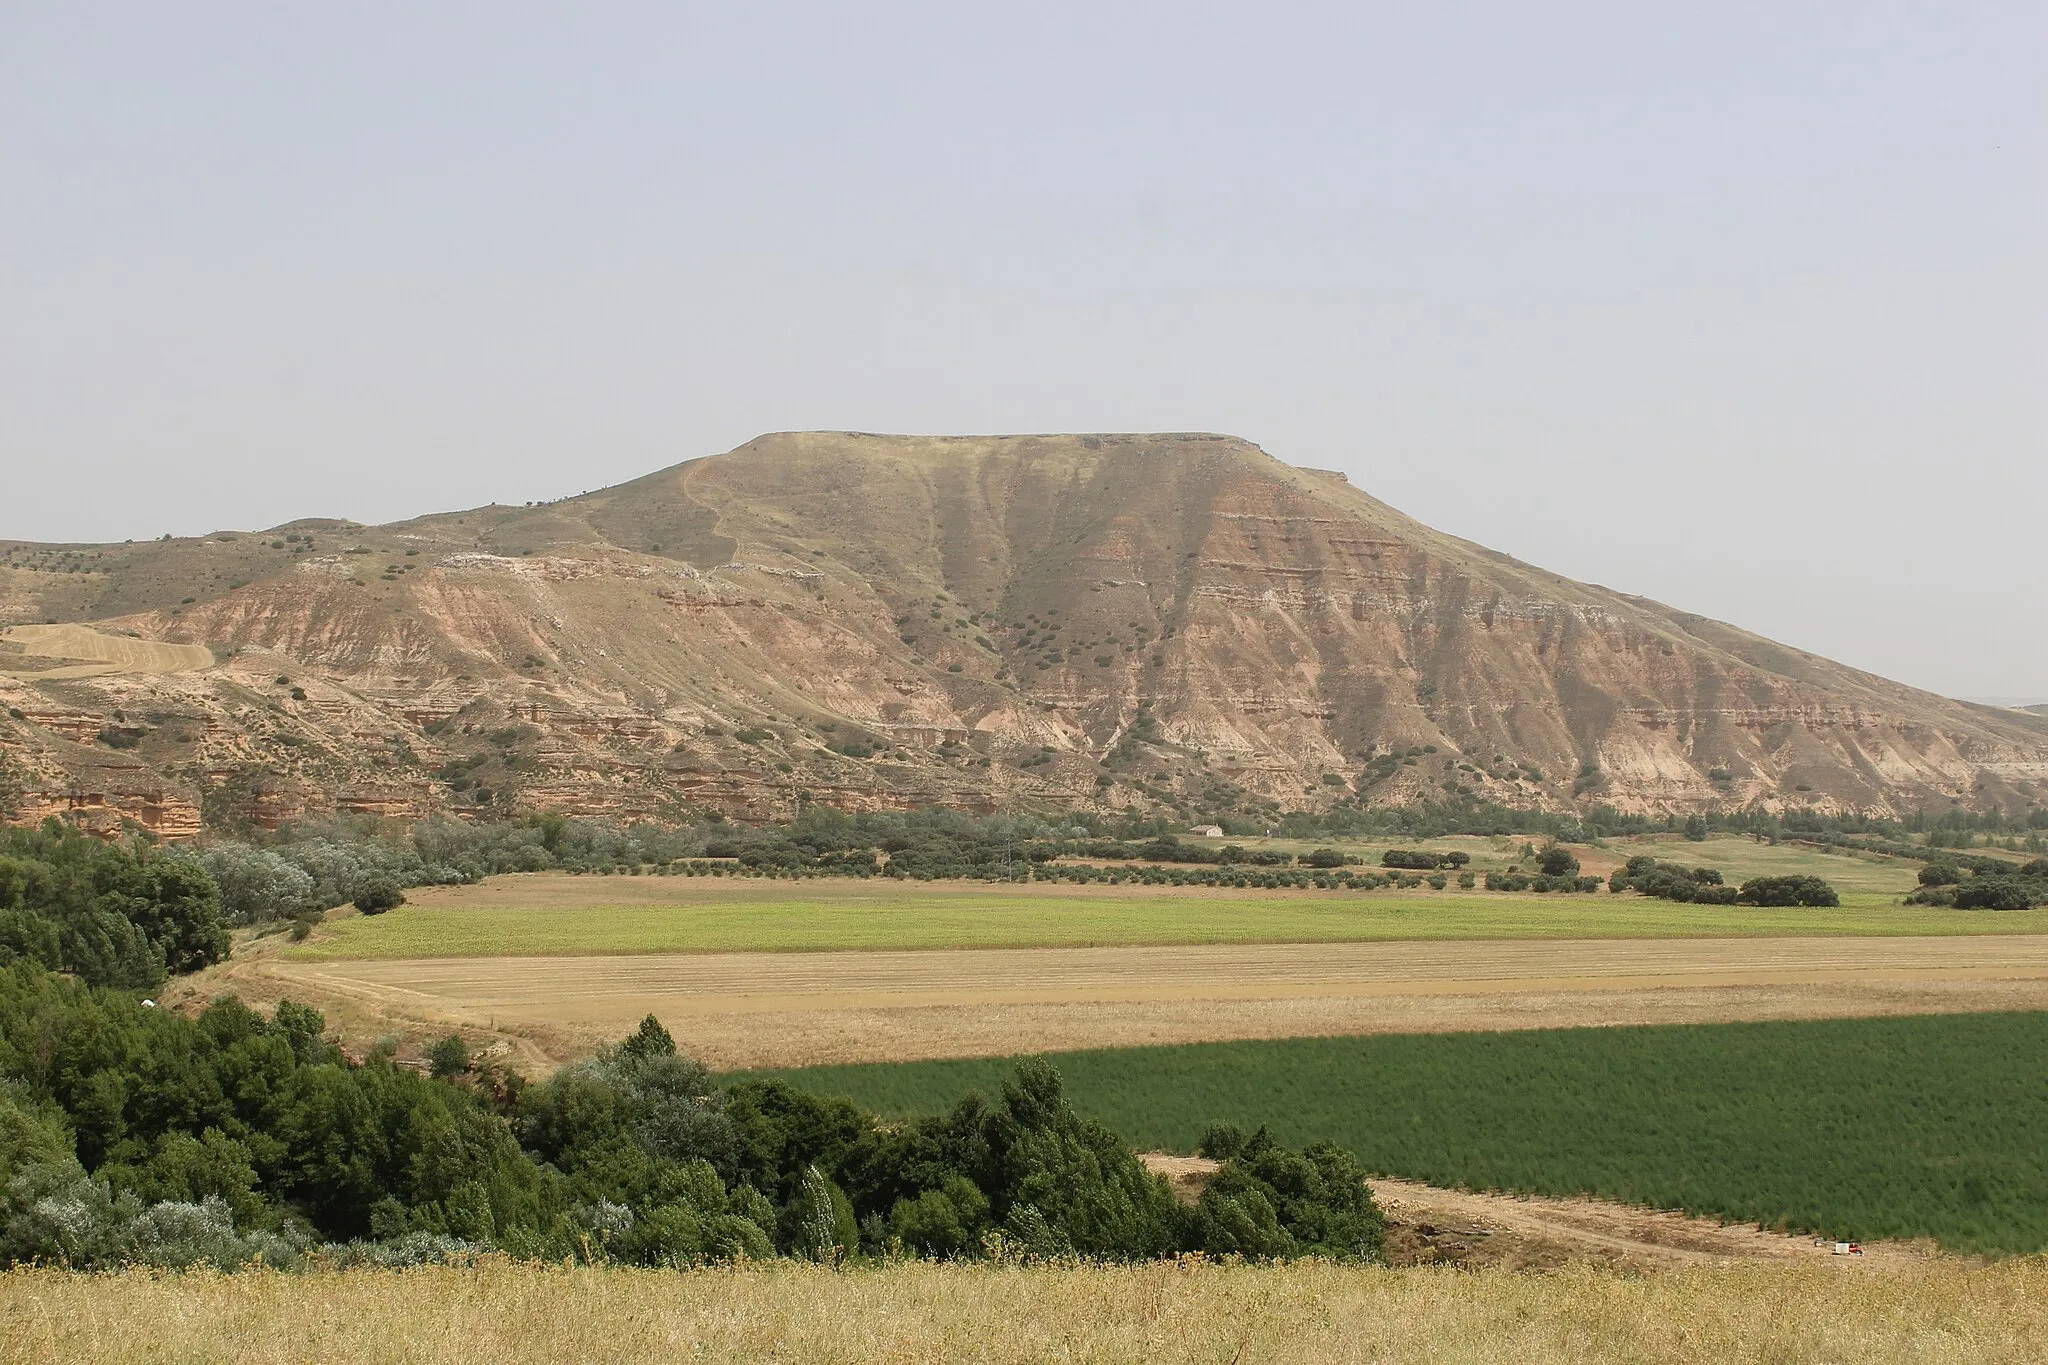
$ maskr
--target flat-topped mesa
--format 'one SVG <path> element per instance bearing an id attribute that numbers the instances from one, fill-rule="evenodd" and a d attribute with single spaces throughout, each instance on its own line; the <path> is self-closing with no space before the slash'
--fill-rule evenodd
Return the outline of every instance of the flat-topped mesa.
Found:
<path id="1" fill-rule="evenodd" d="M 58 649 L 98 641 L 65 672 L 0 637 L 0 749 L 18 774 L 17 819 L 101 790 L 83 777 L 113 754 L 177 802 L 227 820 L 341 808 L 488 813 L 530 806 L 658 820 L 708 805 L 745 819 L 787 816 L 811 799 L 847 808 L 1145 809 L 1178 816 L 1470 799 L 1558 809 L 1595 802 L 1650 812 L 1762 806 L 1887 813 L 1931 805 L 2023 810 L 2048 800 L 2048 718 L 1947 701 L 1657 603 L 1559 577 L 1414 522 L 1332 472 L 1292 468 L 1240 438 L 1202 433 L 948 437 L 793 431 L 575 498 L 526 507 L 489 506 L 373 528 L 328 520 L 194 539 L 63 549 L 16 546 L 0 557 L 0 622 L 36 622 Z"/>

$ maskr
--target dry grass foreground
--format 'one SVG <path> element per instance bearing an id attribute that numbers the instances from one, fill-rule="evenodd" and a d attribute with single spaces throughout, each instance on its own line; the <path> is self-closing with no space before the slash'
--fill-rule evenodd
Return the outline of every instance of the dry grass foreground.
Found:
<path id="1" fill-rule="evenodd" d="M 75 624 L 16 625 L 0 633 L 0 640 L 20 647 L 25 655 L 41 658 L 87 661 L 32 672 L 37 679 L 63 679 L 129 674 L 157 674 L 195 671 L 214 667 L 216 661 L 210 649 L 203 645 L 165 643 L 106 633 Z"/>
<path id="2" fill-rule="evenodd" d="M 719 1069 L 971 1056 L 1232 1039 L 2048 1008 L 2048 935 L 1959 938 L 1552 940 L 813 953 L 750 953 L 308 962 L 282 958 L 265 939 L 220 967 L 177 984 L 165 998 L 187 1006 L 230 989 L 263 1006 L 289 995 L 323 1009 L 344 1040 L 359 1047 L 388 1032 L 413 1042 L 459 1030 L 475 1045 L 510 1048 L 523 1070 L 545 1070 L 622 1036 L 646 1013 L 659 1015 L 687 1049 Z"/>
<path id="3" fill-rule="evenodd" d="M 0 1274 L 0 1351 L 10 1361 L 335 1362 L 783 1361 L 788 1362 L 1068 1361 L 1509 1362 L 2020 1362 L 2048 1358 L 2048 1263 L 2033 1258 L 1981 1267 L 1937 1260 L 1882 1274 L 1859 1264 L 1757 1265 L 1624 1276 L 1580 1267 L 1559 1274 L 1170 1264 L 1052 1269 L 918 1263 L 841 1273 L 798 1265 L 686 1273 L 487 1264 L 478 1268 L 377 1272 L 79 1276 L 46 1270 Z"/>

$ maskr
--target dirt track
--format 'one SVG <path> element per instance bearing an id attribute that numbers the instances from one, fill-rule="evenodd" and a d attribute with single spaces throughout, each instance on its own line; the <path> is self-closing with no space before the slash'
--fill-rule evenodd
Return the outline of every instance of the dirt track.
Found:
<path id="1" fill-rule="evenodd" d="M 1388 1222 L 1388 1260 L 1393 1265 L 1444 1264 L 1468 1268 L 1555 1269 L 1579 1261 L 1632 1272 L 1714 1266 L 1749 1261 L 1826 1262 L 1848 1267 L 1897 1269 L 1942 1255 L 1932 1243 L 1875 1242 L 1854 1255 L 1838 1254 L 1832 1242 L 1591 1198 L 1534 1197 L 1444 1189 L 1406 1180 L 1374 1179 L 1368 1182 Z M 1219 1163 L 1201 1158 L 1149 1151 L 1138 1156 L 1148 1169 L 1167 1177 L 1178 1200 L 1193 1204 L 1212 1177 Z"/>
<path id="2" fill-rule="evenodd" d="M 258 1001 L 289 994 L 326 1007 L 351 1039 L 388 1031 L 423 1035 L 452 1027 L 505 1040 L 533 1067 L 578 1057 L 653 1012 L 696 1054 L 718 1067 L 791 1065 L 1259 1037 L 2048 1008 L 2048 935 L 1970 938 L 1565 940 L 880 952 L 675 954 L 598 957 L 285 962 L 258 949 L 190 982 L 182 996 L 199 1000 L 230 986 Z"/>

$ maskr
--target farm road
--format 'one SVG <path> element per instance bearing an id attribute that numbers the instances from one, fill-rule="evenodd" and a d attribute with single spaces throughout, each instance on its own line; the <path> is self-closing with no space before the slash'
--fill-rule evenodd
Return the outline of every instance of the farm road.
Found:
<path id="1" fill-rule="evenodd" d="M 1579 1261 L 1631 1272 L 1722 1266 L 1747 1261 L 1831 1263 L 1844 1269 L 1902 1269 L 1942 1254 L 1931 1242 L 1876 1242 L 1854 1255 L 1838 1254 L 1830 1241 L 1588 1197 L 1549 1197 L 1446 1189 L 1406 1180 L 1378 1178 L 1367 1181 L 1388 1222 L 1388 1260 L 1392 1265 L 1447 1264 L 1468 1268 L 1555 1269 Z M 1194 1204 L 1220 1164 L 1197 1156 L 1144 1152 L 1138 1158 L 1149 1169 L 1168 1178 L 1178 1201 Z"/>
<path id="2" fill-rule="evenodd" d="M 646 1013 L 659 1015 L 695 1054 L 717 1067 L 778 1066 L 1259 1037 L 2048 1008 L 2048 935 L 1952 938 L 1794 938 L 1488 941 L 484 958 L 301 962 L 256 955 L 229 965 L 226 981 L 194 982 L 199 990 L 231 985 L 255 999 L 289 994 L 375 1022 L 423 1031 L 454 1026 L 508 1037 L 530 1061 L 566 1061 L 626 1032 Z"/>

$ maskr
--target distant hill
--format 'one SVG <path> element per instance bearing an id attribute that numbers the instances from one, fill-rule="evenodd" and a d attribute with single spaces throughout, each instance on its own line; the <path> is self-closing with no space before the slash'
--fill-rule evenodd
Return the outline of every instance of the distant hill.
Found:
<path id="1" fill-rule="evenodd" d="M 1237 438 L 1199 434 L 952 438 L 783 433 L 581 497 L 533 507 L 489 506 L 378 527 L 312 519 L 264 531 L 116 546 L 0 544 L 0 621 L 44 626 L 0 635 L 0 746 L 14 770 L 19 819 L 55 810 L 186 834 L 201 817 L 266 824 L 335 806 L 398 815 L 529 807 L 654 818 L 705 805 L 748 818 L 790 813 L 804 799 L 851 807 L 1111 807 L 1198 813 L 1412 802 L 1457 794 L 1557 808 L 1597 801 L 1649 812 L 1761 804 L 1879 812 L 1958 803 L 2019 809 L 2048 798 L 2048 719 L 1938 698 L 1652 601 L 1568 580 L 1418 524 L 1333 475 L 1290 467 Z"/>
<path id="2" fill-rule="evenodd" d="M 2039 701 L 2029 697 L 2004 696 L 2000 697 L 1973 697 L 1961 699 L 1974 704 L 2028 712 L 2032 714 L 2048 714 L 2048 701 Z"/>

